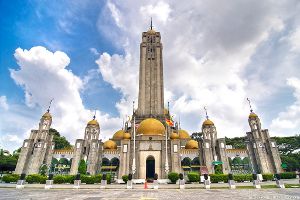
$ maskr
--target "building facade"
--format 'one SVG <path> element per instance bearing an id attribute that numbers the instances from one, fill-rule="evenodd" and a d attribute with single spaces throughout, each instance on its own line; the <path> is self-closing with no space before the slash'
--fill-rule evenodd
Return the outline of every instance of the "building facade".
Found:
<path id="1" fill-rule="evenodd" d="M 83 159 L 86 164 L 88 174 L 113 173 L 117 179 L 121 179 L 122 175 L 132 173 L 134 179 L 154 178 L 154 174 L 157 174 L 159 179 L 166 179 L 169 172 L 185 173 L 191 171 L 199 171 L 201 167 L 205 167 L 209 173 L 215 173 L 217 169 L 225 173 L 233 172 L 229 161 L 232 157 L 241 155 L 232 155 L 232 151 L 226 148 L 225 138 L 218 138 L 216 125 L 207 117 L 202 125 L 201 136 L 200 140 L 193 140 L 188 132 L 182 129 L 178 123 L 173 124 L 169 108 L 165 109 L 164 94 L 163 65 L 163 47 L 160 34 L 151 27 L 147 32 L 143 32 L 140 47 L 139 88 L 137 109 L 133 109 L 131 119 L 125 123 L 124 127 L 116 132 L 110 140 L 103 142 L 99 139 L 101 127 L 95 117 L 87 123 L 83 139 L 77 139 L 72 150 L 60 151 L 53 149 L 52 136 L 49 131 L 52 120 L 49 110 L 43 116 L 40 122 L 39 130 L 33 130 L 29 139 L 24 141 L 20 156 L 15 173 L 23 173 L 30 174 L 37 173 L 42 165 L 50 166 L 53 159 L 64 159 L 69 165 L 69 174 L 77 174 L 79 165 Z M 241 150 L 244 159 L 248 155 L 251 159 L 251 165 L 256 172 L 273 173 L 280 171 L 280 157 L 275 142 L 269 138 L 268 130 L 261 130 L 259 118 L 251 112 L 249 119 L 251 132 L 247 133 L 248 143 L 247 150 Z"/>

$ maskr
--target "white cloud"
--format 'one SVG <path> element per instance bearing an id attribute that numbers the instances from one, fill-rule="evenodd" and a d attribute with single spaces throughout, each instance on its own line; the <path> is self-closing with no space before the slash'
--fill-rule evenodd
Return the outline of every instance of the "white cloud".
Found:
<path id="1" fill-rule="evenodd" d="M 291 134 L 299 134 L 300 120 L 300 79 L 295 77 L 292 77 L 287 79 L 287 85 L 293 88 L 294 92 L 293 94 L 295 98 L 295 100 L 292 105 L 289 105 L 285 110 L 285 111 L 279 113 L 278 115 L 279 116 L 272 120 L 272 122 L 270 128 L 274 134 L 279 135 L 283 135 L 288 134 L 285 132 L 289 132 Z"/>
<path id="2" fill-rule="evenodd" d="M 6 96 L 0 96 L 0 109 L 3 108 L 1 109 L 8 110 L 9 108 L 9 107 L 7 103 L 7 99 Z"/>
<path id="3" fill-rule="evenodd" d="M 50 99 L 55 98 L 51 110 L 53 117 L 53 122 L 52 127 L 56 128 L 63 135 L 73 142 L 77 139 L 83 137 L 86 124 L 93 116 L 93 111 L 86 109 L 83 105 L 80 95 L 80 91 L 83 87 L 83 81 L 69 70 L 68 66 L 70 62 L 70 58 L 63 52 L 57 51 L 53 53 L 40 46 L 33 47 L 29 50 L 24 50 L 20 48 L 16 49 L 15 54 L 14 54 L 20 69 L 16 70 L 11 70 L 11 76 L 17 84 L 23 87 L 24 89 L 27 106 L 34 107 L 38 106 L 46 110 L 48 104 Z M 97 111 L 97 118 L 100 122 L 101 130 L 101 137 L 107 139 L 113 132 L 119 124 L 120 119 L 111 117 L 107 114 Z M 39 121 L 35 121 L 32 126 L 37 127 Z"/>
<path id="4" fill-rule="evenodd" d="M 230 2 L 210 1 L 202 1 L 176 2 L 160 1 L 148 1 L 130 2 L 109 1 L 108 11 L 104 10 L 105 14 L 110 14 L 111 18 L 98 24 L 98 29 L 108 26 L 117 33 L 119 37 L 107 37 L 124 50 L 124 55 L 111 55 L 103 53 L 97 61 L 104 80 L 111 83 L 113 87 L 118 89 L 126 96 L 137 97 L 137 91 L 132 89 L 138 85 L 137 78 L 127 78 L 128 73 L 133 77 L 132 73 L 137 74 L 139 51 L 139 45 L 142 31 L 146 31 L 149 26 L 149 18 L 153 15 L 153 22 L 156 30 L 161 32 L 164 49 L 164 78 L 166 100 L 171 101 L 171 111 L 176 114 L 177 120 L 180 116 L 184 128 L 190 131 L 199 131 L 204 117 L 203 107 L 208 106 L 209 115 L 216 125 L 220 136 L 243 136 L 248 129 L 247 116 L 249 112 L 246 98 L 253 96 L 255 101 L 266 99 L 276 88 L 269 86 L 264 88 L 264 80 L 276 81 L 271 78 L 273 74 L 272 69 L 268 71 L 271 75 L 264 73 L 265 65 L 256 72 L 257 76 L 249 76 L 246 72 L 249 65 L 257 66 L 253 57 L 264 43 L 270 43 L 274 35 L 285 31 L 286 26 L 284 21 L 291 18 L 294 13 L 289 10 L 293 7 L 292 3 L 277 3 L 273 1 Z M 118 105 L 125 105 L 121 108 L 129 105 L 126 98 L 120 101 Z M 278 64 L 275 72 L 283 71 Z M 118 8 L 117 18 L 112 8 Z M 271 55 L 274 47 L 270 47 L 269 51 Z M 116 26 L 110 22 L 115 21 Z M 121 78 L 117 75 L 125 76 Z M 256 110 L 258 114 L 261 110 Z M 268 125 L 263 123 L 264 127 Z"/>

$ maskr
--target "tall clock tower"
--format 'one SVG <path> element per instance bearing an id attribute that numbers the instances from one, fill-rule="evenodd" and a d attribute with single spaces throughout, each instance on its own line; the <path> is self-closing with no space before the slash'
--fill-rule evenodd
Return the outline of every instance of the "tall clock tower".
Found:
<path id="1" fill-rule="evenodd" d="M 161 41 L 161 37 L 160 33 L 155 31 L 152 26 L 152 21 L 150 28 L 147 32 L 142 32 L 142 41 L 140 45 L 140 59 L 139 82 L 139 90 L 137 116 L 138 118 L 143 119 L 151 117 L 163 120 L 164 112 L 164 101 L 163 78 L 163 66 L 162 51 L 163 47 Z"/>

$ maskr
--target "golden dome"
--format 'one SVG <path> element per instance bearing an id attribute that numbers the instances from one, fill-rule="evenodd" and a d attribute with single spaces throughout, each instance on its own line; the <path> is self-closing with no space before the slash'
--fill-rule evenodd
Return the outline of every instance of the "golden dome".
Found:
<path id="1" fill-rule="evenodd" d="M 185 146 L 185 149 L 198 149 L 198 142 L 196 141 L 191 139 L 191 140 L 188 141 Z"/>
<path id="2" fill-rule="evenodd" d="M 146 32 L 150 34 L 155 34 L 157 32 L 153 29 L 150 29 Z"/>
<path id="3" fill-rule="evenodd" d="M 190 139 L 191 138 L 187 131 L 180 129 L 182 130 L 177 131 L 179 132 L 179 138 L 182 139 Z"/>
<path id="4" fill-rule="evenodd" d="M 254 118 L 259 117 L 253 112 L 252 111 L 249 115 L 249 118 Z"/>
<path id="5" fill-rule="evenodd" d="M 179 139 L 179 135 L 177 133 L 173 132 L 172 134 L 171 132 L 170 139 L 174 140 L 172 139 Z"/>
<path id="6" fill-rule="evenodd" d="M 144 120 L 139 124 L 137 131 L 138 134 L 149 135 L 163 135 L 165 131 L 165 127 L 164 126 L 159 120 L 153 118 L 149 118 Z"/>
<path id="7" fill-rule="evenodd" d="M 88 125 L 95 125 L 99 126 L 99 122 L 98 124 L 97 120 L 94 119 L 90 121 L 89 120 Z"/>
<path id="8" fill-rule="evenodd" d="M 115 132 L 113 136 L 113 139 L 118 140 L 120 140 L 124 138 L 124 135 L 126 133 L 122 130 L 118 130 L 120 131 Z"/>
<path id="9" fill-rule="evenodd" d="M 50 113 L 48 112 L 44 113 L 45 114 L 41 117 L 43 118 L 50 119 L 52 119 L 52 117 Z"/>
<path id="10" fill-rule="evenodd" d="M 214 125 L 214 124 L 210 119 L 206 119 L 203 123 L 203 127 L 205 125 Z"/>
<path id="11" fill-rule="evenodd" d="M 104 149 L 117 149 L 117 145 L 114 141 L 110 140 L 109 140 L 105 142 L 104 143 L 103 145 Z"/>
<path id="12" fill-rule="evenodd" d="M 131 137 L 130 133 L 124 133 L 124 139 L 131 139 Z"/>

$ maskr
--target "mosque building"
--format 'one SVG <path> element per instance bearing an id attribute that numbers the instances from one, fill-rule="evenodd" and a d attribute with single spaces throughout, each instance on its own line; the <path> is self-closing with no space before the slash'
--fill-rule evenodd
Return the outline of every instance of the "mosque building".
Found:
<path id="1" fill-rule="evenodd" d="M 185 173 L 191 171 L 205 170 L 209 173 L 214 173 L 217 169 L 226 174 L 238 170 L 233 167 L 232 163 L 237 157 L 246 163 L 248 172 L 267 173 L 278 173 L 282 170 L 280 157 L 275 141 L 270 138 L 268 130 L 262 130 L 259 117 L 251 110 L 248 120 L 251 129 L 247 134 L 247 149 L 234 149 L 227 145 L 224 138 L 218 138 L 216 124 L 206 115 L 206 119 L 202 125 L 201 136 L 199 140 L 192 139 L 190 134 L 181 128 L 179 123 L 172 123 L 170 108 L 165 109 L 164 103 L 163 57 L 162 53 L 163 47 L 160 32 L 155 31 L 151 24 L 150 29 L 142 34 L 142 41 L 140 45 L 139 88 L 137 110 L 133 104 L 132 117 L 125 124 L 123 128 L 115 133 L 112 138 L 104 142 L 100 138 L 101 126 L 95 117 L 87 123 L 83 139 L 77 139 L 73 148 L 68 150 L 54 150 L 53 135 L 49 131 L 52 121 L 52 117 L 49 110 L 43 115 L 40 121 L 38 130 L 32 130 L 29 139 L 24 140 L 19 159 L 15 170 L 15 174 L 37 174 L 42 164 L 51 167 L 53 160 L 59 161 L 62 166 L 69 166 L 67 173 L 72 174 L 77 174 L 80 161 L 84 160 L 87 165 L 87 172 L 92 175 L 105 172 L 113 173 L 117 179 L 121 179 L 122 175 L 132 173 L 134 179 L 154 178 L 154 174 L 157 174 L 159 179 L 166 179 L 169 172 Z M 64 172 L 60 170 L 55 172 Z"/>

